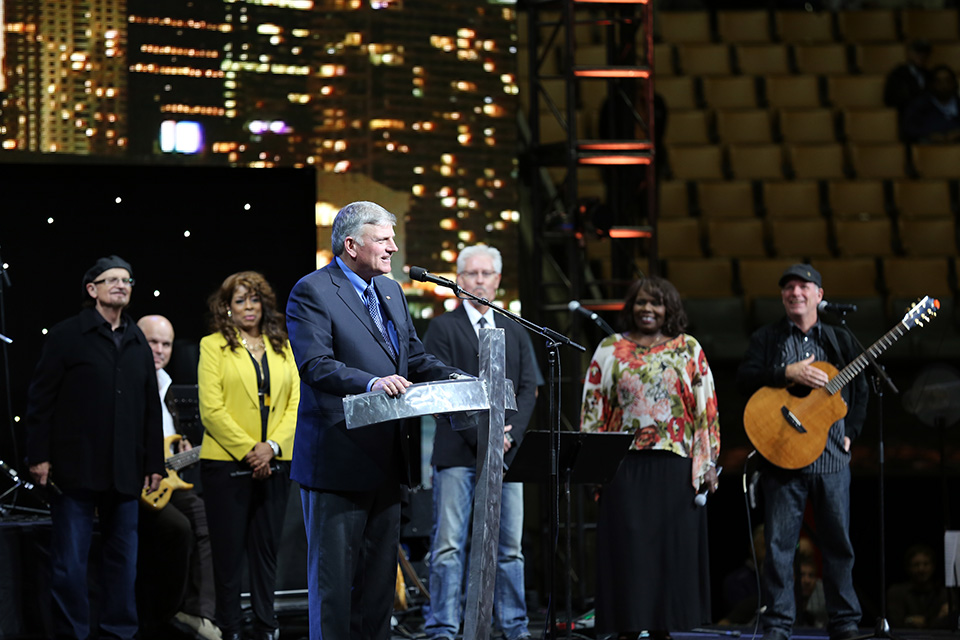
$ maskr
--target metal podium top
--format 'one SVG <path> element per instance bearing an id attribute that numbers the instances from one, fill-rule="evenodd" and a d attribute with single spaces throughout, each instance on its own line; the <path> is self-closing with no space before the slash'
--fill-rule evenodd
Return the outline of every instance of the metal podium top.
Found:
<path id="1" fill-rule="evenodd" d="M 352 429 L 377 423 L 432 414 L 450 414 L 488 409 L 490 404 L 484 382 L 477 378 L 462 378 L 413 384 L 400 396 L 392 397 L 381 391 L 347 396 L 343 400 L 347 428 Z M 505 408 L 517 410 L 516 395 L 511 381 L 506 379 Z"/>

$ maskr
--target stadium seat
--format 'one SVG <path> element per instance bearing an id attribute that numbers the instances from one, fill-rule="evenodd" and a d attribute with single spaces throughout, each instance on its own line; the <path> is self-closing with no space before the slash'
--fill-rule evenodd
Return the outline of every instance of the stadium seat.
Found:
<path id="1" fill-rule="evenodd" d="M 728 180 L 726 181 L 699 181 L 696 185 L 698 208 L 702 218 L 751 218 L 755 216 L 755 208 L 752 182 L 744 180 Z"/>
<path id="2" fill-rule="evenodd" d="M 665 180 L 660 182 L 658 190 L 658 218 L 667 218 L 688 217 L 690 214 L 690 207 L 687 182 L 680 180 Z"/>
<path id="3" fill-rule="evenodd" d="M 836 129 L 833 111 L 821 107 L 819 109 L 779 109 L 777 119 L 780 133 L 784 142 L 789 143 L 836 143 Z"/>
<path id="4" fill-rule="evenodd" d="M 747 300 L 751 302 L 755 297 L 779 297 L 779 288 L 777 282 L 783 272 L 791 265 L 797 262 L 798 258 L 791 258 L 742 259 L 738 261 L 739 281 L 742 293 Z"/>
<path id="5" fill-rule="evenodd" d="M 716 115 L 716 127 L 718 140 L 722 143 L 771 143 L 773 139 L 770 114 L 768 110 L 762 109 L 737 109 L 735 110 L 717 110 Z"/>
<path id="6" fill-rule="evenodd" d="M 763 221 L 757 218 L 735 218 L 731 219 L 710 219 L 705 221 L 708 251 L 712 257 L 729 258 L 765 257 L 768 255 Z"/>
<path id="7" fill-rule="evenodd" d="M 924 39 L 933 43 L 935 49 L 940 42 L 949 42 L 956 43 L 960 38 L 960 31 L 958 31 L 958 15 L 957 8 L 951 9 L 905 9 L 901 11 L 900 16 L 903 35 L 906 40 Z"/>
<path id="8" fill-rule="evenodd" d="M 826 219 L 818 217 L 809 217 L 805 218 L 768 218 L 766 222 L 771 245 L 775 256 L 784 257 L 799 256 L 805 259 L 831 257 L 832 253 L 829 237 L 828 226 Z"/>
<path id="9" fill-rule="evenodd" d="M 671 43 L 707 43 L 713 40 L 710 16 L 707 11 L 659 11 L 656 15 L 660 40 Z"/>
<path id="10" fill-rule="evenodd" d="M 888 213 L 883 182 L 879 180 L 834 180 L 827 183 L 827 200 L 831 215 L 836 218 L 882 217 Z"/>
<path id="11" fill-rule="evenodd" d="M 876 296 L 878 292 L 877 283 L 878 283 L 876 259 L 872 258 L 842 258 L 838 259 L 815 259 L 810 262 L 822 275 L 826 293 L 831 296 L 847 298 Z"/>
<path id="12" fill-rule="evenodd" d="M 873 108 L 869 109 L 842 109 L 841 118 L 845 140 L 854 143 L 895 143 L 899 141 L 898 116 L 896 109 L 882 108 Z"/>
<path id="13" fill-rule="evenodd" d="M 669 43 L 659 43 L 654 45 L 654 72 L 658 82 L 661 77 L 676 75 L 676 70 L 673 45 Z"/>
<path id="14" fill-rule="evenodd" d="M 663 259 L 682 258 L 699 258 L 703 256 L 701 229 L 699 219 L 689 218 L 665 218 L 658 221 L 655 234 L 657 245 L 658 256 Z"/>
<path id="15" fill-rule="evenodd" d="M 893 234 L 891 220 L 886 217 L 870 217 L 866 218 L 852 218 L 834 219 L 833 224 L 834 236 L 838 253 L 842 257 L 884 257 L 893 255 Z"/>
<path id="16" fill-rule="evenodd" d="M 711 112 L 706 110 L 670 110 L 668 117 L 668 125 L 664 134 L 664 143 L 671 145 L 682 145 L 686 144 L 705 145 L 711 143 Z"/>
<path id="17" fill-rule="evenodd" d="M 951 217 L 955 215 L 954 207 L 951 200 L 950 185 L 947 180 L 915 180 L 901 179 L 893 182 L 893 200 L 898 212 L 901 217 Z"/>
<path id="18" fill-rule="evenodd" d="M 893 10 L 887 9 L 872 9 L 868 10 L 850 10 L 837 12 L 837 26 L 841 39 L 853 43 L 878 42 L 891 42 L 899 40 L 895 14 Z"/>
<path id="19" fill-rule="evenodd" d="M 883 44 L 864 44 L 855 46 L 855 63 L 859 72 L 865 74 L 887 74 L 895 67 L 906 62 L 906 46 L 902 43 L 885 43 Z"/>
<path id="20" fill-rule="evenodd" d="M 809 12 L 800 10 L 782 10 L 775 13 L 776 31 L 781 41 L 794 44 L 817 43 L 832 42 L 835 38 L 834 34 L 833 13 L 828 11 Z"/>
<path id="21" fill-rule="evenodd" d="M 902 178 L 907 176 L 906 165 L 906 154 L 904 145 L 900 143 L 886 143 L 866 144 L 850 143 L 848 149 L 852 168 L 855 176 L 862 179 L 867 178 L 881 178 L 885 179 Z"/>
<path id="22" fill-rule="evenodd" d="M 730 54 L 728 44 L 682 44 L 677 46 L 677 56 L 681 73 L 686 75 L 703 76 L 729 75 L 731 73 Z"/>
<path id="23" fill-rule="evenodd" d="M 891 298 L 917 298 L 926 295 L 941 297 L 953 296 L 954 261 L 949 258 L 892 257 L 882 260 L 883 277 L 886 291 Z"/>
<path id="24" fill-rule="evenodd" d="M 758 106 L 756 83 L 753 77 L 745 76 L 727 76 L 725 77 L 707 77 L 702 80 L 703 95 L 706 105 L 714 109 L 755 108 Z"/>
<path id="25" fill-rule="evenodd" d="M 774 144 L 730 144 L 727 148 L 732 177 L 736 179 L 783 179 L 783 156 L 781 146 Z"/>
<path id="26" fill-rule="evenodd" d="M 727 259 L 710 258 L 712 259 L 672 259 L 664 261 L 664 274 L 684 297 L 708 298 L 733 297 L 733 267 L 731 261 Z"/>
<path id="27" fill-rule="evenodd" d="M 721 147 L 714 145 L 696 145 L 694 146 L 667 146 L 667 153 L 668 162 L 672 178 L 682 180 L 713 179 L 724 179 L 723 158 Z"/>
<path id="28" fill-rule="evenodd" d="M 885 106 L 883 98 L 885 79 L 883 74 L 872 74 L 869 75 L 831 76 L 827 78 L 827 98 L 831 106 L 838 108 L 881 108 Z"/>
<path id="29" fill-rule="evenodd" d="M 770 42 L 770 17 L 768 12 L 760 10 L 720 10 L 716 15 L 718 36 L 720 41 L 737 44 L 746 43 L 761 43 Z"/>
<path id="30" fill-rule="evenodd" d="M 771 108 L 817 108 L 822 106 L 818 78 L 812 75 L 789 76 L 785 75 L 764 76 L 764 88 L 767 105 Z"/>
<path id="31" fill-rule="evenodd" d="M 742 74 L 759 76 L 760 75 L 789 74 L 791 71 L 790 58 L 787 45 L 779 44 L 740 44 L 733 47 L 737 71 Z"/>
<path id="32" fill-rule="evenodd" d="M 825 144 L 786 144 L 787 155 L 792 174 L 797 179 L 832 179 L 845 178 L 847 173 L 844 150 L 842 145 L 835 143 Z"/>
<path id="33" fill-rule="evenodd" d="M 767 218 L 820 218 L 822 209 L 820 198 L 820 190 L 817 181 L 809 180 L 798 180 L 796 181 L 765 181 L 762 186 L 763 208 Z"/>
<path id="34" fill-rule="evenodd" d="M 655 85 L 656 91 L 663 99 L 669 111 L 680 110 L 690 110 L 698 108 L 697 89 L 695 79 L 690 76 L 673 76 L 669 77 L 657 77 Z"/>
<path id="35" fill-rule="evenodd" d="M 956 257 L 958 253 L 957 249 L 956 224 L 954 218 L 911 218 L 907 217 L 898 219 L 898 227 L 901 246 L 906 256 L 925 257 L 944 256 Z"/>
<path id="36" fill-rule="evenodd" d="M 922 178 L 957 178 L 960 173 L 960 144 L 939 145 L 933 144 L 916 144 L 911 147 L 912 161 L 918 176 Z"/>
<path id="37" fill-rule="evenodd" d="M 846 45 L 835 43 L 819 44 L 798 45 L 794 46 L 794 55 L 797 71 L 802 74 L 825 75 L 840 75 L 850 73 L 849 60 Z"/>

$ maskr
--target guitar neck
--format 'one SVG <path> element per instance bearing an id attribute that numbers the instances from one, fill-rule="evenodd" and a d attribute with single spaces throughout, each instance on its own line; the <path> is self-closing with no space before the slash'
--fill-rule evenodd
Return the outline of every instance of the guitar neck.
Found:
<path id="1" fill-rule="evenodd" d="M 186 451 L 177 453 L 170 456 L 165 460 L 165 466 L 169 469 L 177 471 L 196 463 L 199 459 L 201 449 L 200 445 Z"/>
<path id="2" fill-rule="evenodd" d="M 864 370 L 871 360 L 868 354 L 875 360 L 887 349 L 908 332 L 910 327 L 902 321 L 892 329 L 846 366 L 833 378 L 828 382 L 825 388 L 831 395 L 838 392 Z"/>

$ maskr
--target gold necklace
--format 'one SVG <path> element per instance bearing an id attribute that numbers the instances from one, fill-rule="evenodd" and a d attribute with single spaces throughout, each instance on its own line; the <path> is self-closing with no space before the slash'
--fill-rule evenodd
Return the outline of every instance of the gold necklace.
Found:
<path id="1" fill-rule="evenodd" d="M 244 347 L 250 351 L 254 351 L 263 350 L 265 346 L 264 342 L 261 336 L 258 344 L 249 344 L 247 340 L 241 335 L 241 342 Z"/>

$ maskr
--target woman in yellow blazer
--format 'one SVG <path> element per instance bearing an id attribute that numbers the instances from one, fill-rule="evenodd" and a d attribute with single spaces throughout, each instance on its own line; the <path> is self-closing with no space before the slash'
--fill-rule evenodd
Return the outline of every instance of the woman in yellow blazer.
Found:
<path id="1" fill-rule="evenodd" d="M 205 432 L 202 444 L 201 473 L 213 558 L 216 593 L 216 620 L 225 640 L 240 640 L 242 632 L 241 593 L 242 559 L 246 553 L 249 569 L 254 639 L 263 640 L 277 638 L 278 625 L 274 611 L 274 593 L 277 553 L 290 486 L 289 471 L 300 392 L 298 371 L 289 344 L 283 315 L 277 310 L 275 293 L 260 273 L 246 271 L 230 275 L 209 299 L 212 333 L 201 340 L 198 373 L 200 410 Z"/>

